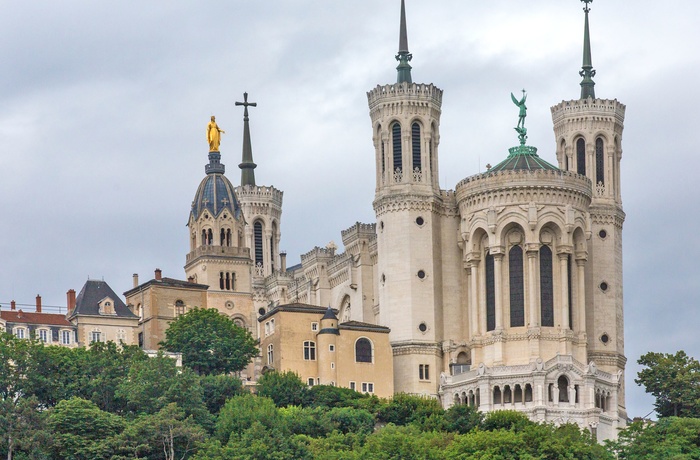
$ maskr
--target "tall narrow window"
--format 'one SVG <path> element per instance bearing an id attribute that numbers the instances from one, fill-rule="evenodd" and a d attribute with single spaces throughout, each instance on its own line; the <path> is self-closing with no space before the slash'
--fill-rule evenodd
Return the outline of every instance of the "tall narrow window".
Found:
<path id="1" fill-rule="evenodd" d="M 421 170 L 421 147 L 420 124 L 416 122 L 412 124 L 411 136 L 412 144 L 412 167 L 415 172 L 416 169 Z"/>
<path id="2" fill-rule="evenodd" d="M 224 246 L 225 244 L 225 230 L 222 228 L 220 231 L 220 246 Z"/>
<path id="3" fill-rule="evenodd" d="M 212 229 L 208 229 L 207 234 L 207 243 L 208 245 L 212 245 L 213 243 L 213 233 Z"/>
<path id="4" fill-rule="evenodd" d="M 605 164 L 604 157 L 604 146 L 603 139 L 599 137 L 596 140 L 595 156 L 596 160 L 596 184 L 601 183 L 605 184 L 604 175 Z"/>
<path id="5" fill-rule="evenodd" d="M 513 246 L 509 252 L 510 309 L 510 327 L 519 327 L 524 326 L 524 287 L 523 264 L 523 249 L 519 246 Z"/>
<path id="6" fill-rule="evenodd" d="M 225 275 L 225 288 L 226 290 L 230 290 L 231 289 L 230 280 L 230 275 L 231 274 L 227 273 Z"/>
<path id="7" fill-rule="evenodd" d="M 359 338 L 355 344 L 355 348 L 356 362 L 372 363 L 372 345 L 369 339 L 365 338 Z"/>
<path id="8" fill-rule="evenodd" d="M 401 127 L 399 123 L 394 123 L 392 126 L 392 135 L 393 157 L 393 166 L 394 170 L 402 170 L 402 156 L 401 133 Z"/>
<path id="9" fill-rule="evenodd" d="M 583 138 L 580 138 L 577 140 L 576 147 L 577 173 L 584 175 L 586 174 L 586 151 L 585 142 Z"/>
<path id="10" fill-rule="evenodd" d="M 486 309 L 487 331 L 495 330 L 495 299 L 494 260 L 494 256 L 488 253 L 485 258 L 485 267 L 486 301 Z"/>
<path id="11" fill-rule="evenodd" d="M 381 168 L 382 174 L 384 174 L 386 169 L 386 164 L 385 145 L 382 139 L 381 144 Z"/>
<path id="12" fill-rule="evenodd" d="M 207 236 L 206 229 L 203 229 L 202 232 L 202 245 L 206 245 L 207 243 Z"/>
<path id="13" fill-rule="evenodd" d="M 268 365 L 272 365 L 274 360 L 274 357 L 273 346 L 271 343 L 267 348 L 267 361 Z"/>
<path id="14" fill-rule="evenodd" d="M 305 341 L 303 344 L 304 356 L 304 360 L 309 360 L 313 361 L 316 360 L 316 346 L 315 342 L 311 341 Z"/>
<path id="15" fill-rule="evenodd" d="M 184 314 L 185 312 L 185 305 L 183 301 L 181 300 L 177 300 L 175 303 L 175 310 L 176 316 L 179 316 Z"/>
<path id="16" fill-rule="evenodd" d="M 226 231 L 226 246 L 231 246 L 231 231 L 232 230 L 228 229 Z"/>
<path id="17" fill-rule="evenodd" d="M 567 254 L 567 275 L 568 277 L 567 282 L 568 290 L 567 294 L 568 298 L 569 320 L 569 329 L 573 330 L 573 313 L 572 278 L 572 262 L 571 264 L 572 259 L 571 254 Z"/>
<path id="18" fill-rule="evenodd" d="M 258 220 L 254 225 L 254 238 L 255 264 L 257 265 L 263 263 L 263 236 L 262 223 Z"/>
<path id="19" fill-rule="evenodd" d="M 231 290 L 234 291 L 235 291 L 236 287 L 236 275 L 235 273 L 231 273 Z"/>
<path id="20" fill-rule="evenodd" d="M 540 286 L 541 308 L 541 325 L 544 327 L 554 327 L 553 290 L 552 250 L 547 246 L 542 246 L 540 249 Z"/>
<path id="21" fill-rule="evenodd" d="M 225 285 L 224 282 L 224 273 L 222 272 L 220 272 L 220 278 L 219 282 L 220 286 L 220 290 L 224 290 Z"/>

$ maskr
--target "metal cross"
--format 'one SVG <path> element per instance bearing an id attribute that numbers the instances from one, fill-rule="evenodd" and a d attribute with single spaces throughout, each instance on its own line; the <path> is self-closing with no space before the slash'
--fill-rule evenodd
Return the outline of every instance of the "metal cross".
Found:
<path id="1" fill-rule="evenodd" d="M 258 103 L 250 103 L 247 101 L 248 97 L 248 93 L 244 91 L 244 102 L 240 102 L 236 101 L 235 104 L 237 106 L 244 106 L 244 120 L 248 120 L 248 106 L 256 107 Z M 589 0 L 587 1 L 591 1 L 593 0 Z"/>
<path id="2" fill-rule="evenodd" d="M 585 3 L 584 10 L 587 14 L 590 10 L 589 3 L 592 3 L 593 0 L 580 0 Z"/>

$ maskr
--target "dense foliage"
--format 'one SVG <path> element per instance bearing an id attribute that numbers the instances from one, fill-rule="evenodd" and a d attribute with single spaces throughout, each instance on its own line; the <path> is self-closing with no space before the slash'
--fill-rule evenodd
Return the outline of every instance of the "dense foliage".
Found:
<path id="1" fill-rule="evenodd" d="M 194 308 L 170 323 L 166 332 L 166 339 L 160 344 L 165 350 L 182 354 L 184 365 L 192 369 L 198 374 L 222 374 L 240 371 L 245 368 L 258 353 L 256 342 L 248 331 L 234 324 L 230 319 L 213 308 Z"/>
<path id="2" fill-rule="evenodd" d="M 306 387 L 294 373 L 268 373 L 261 379 L 258 396 L 244 391 L 240 379 L 228 373 L 205 372 L 200 375 L 190 368 L 177 368 L 174 360 L 162 355 L 150 359 L 137 348 L 97 343 L 89 349 L 58 348 L 0 333 L 0 457 L 18 459 L 183 459 L 206 460 L 243 459 L 307 459 L 312 460 L 459 459 L 495 460 L 516 459 L 700 459 L 700 419 L 663 416 L 657 423 L 637 421 L 621 432 L 618 440 L 602 446 L 575 425 L 555 425 L 535 423 L 519 412 L 501 411 L 483 414 L 463 404 L 444 411 L 436 400 L 401 394 L 387 400 L 332 386 Z M 691 358 L 647 355 L 644 359 L 650 371 L 640 375 L 640 381 L 662 385 L 664 379 L 652 376 L 668 362 L 693 365 Z M 674 410 L 686 410 L 686 401 Z M 662 389 L 675 395 L 671 386 Z"/>
<path id="3" fill-rule="evenodd" d="M 689 356 L 682 350 L 674 354 L 666 354 L 650 352 L 642 356 L 637 362 L 646 368 L 639 372 L 635 382 L 645 387 L 645 390 L 656 398 L 655 409 L 658 415 L 662 417 L 674 416 L 685 417 L 700 417 L 700 362 Z"/>

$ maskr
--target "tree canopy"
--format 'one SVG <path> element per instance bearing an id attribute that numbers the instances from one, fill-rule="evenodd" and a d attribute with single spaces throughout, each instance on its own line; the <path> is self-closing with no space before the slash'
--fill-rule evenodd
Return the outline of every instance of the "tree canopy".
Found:
<path id="1" fill-rule="evenodd" d="M 232 320 L 220 313 L 215 309 L 195 308 L 178 317 L 171 323 L 166 331 L 166 339 L 160 344 L 166 351 L 181 353 L 183 358 L 183 365 L 192 369 L 199 375 L 228 373 L 242 370 L 249 364 L 252 358 L 258 355 L 258 350 L 254 339 L 248 331 L 234 324 Z"/>
<path id="2" fill-rule="evenodd" d="M 639 358 L 638 363 L 646 367 L 638 373 L 638 377 L 634 382 L 645 387 L 646 392 L 651 394 L 656 398 L 655 409 L 660 417 L 674 416 L 689 417 L 700 417 L 700 362 L 689 356 L 682 350 L 674 354 L 670 354 L 650 352 Z"/>

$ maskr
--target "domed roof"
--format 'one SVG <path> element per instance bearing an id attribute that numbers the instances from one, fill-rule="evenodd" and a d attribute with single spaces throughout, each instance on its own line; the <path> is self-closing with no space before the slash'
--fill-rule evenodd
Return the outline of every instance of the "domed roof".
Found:
<path id="1" fill-rule="evenodd" d="M 230 182 L 224 175 L 224 168 L 218 161 L 220 157 L 219 153 L 215 153 L 219 158 L 212 158 L 212 151 L 210 154 L 210 164 L 205 168 L 207 175 L 201 182 L 198 188 L 192 203 L 191 216 L 198 219 L 205 210 L 209 210 L 213 217 L 218 217 L 223 211 L 228 210 L 235 219 L 239 219 L 241 215 L 241 207 L 236 197 L 233 186 Z"/>
<path id="2" fill-rule="evenodd" d="M 520 145 L 509 149 L 510 154 L 507 158 L 495 166 L 489 169 L 488 172 L 493 172 L 513 170 L 552 170 L 557 171 L 560 169 L 537 156 L 537 148 L 524 145 Z"/>

